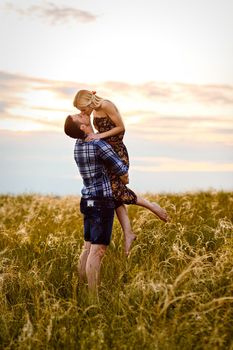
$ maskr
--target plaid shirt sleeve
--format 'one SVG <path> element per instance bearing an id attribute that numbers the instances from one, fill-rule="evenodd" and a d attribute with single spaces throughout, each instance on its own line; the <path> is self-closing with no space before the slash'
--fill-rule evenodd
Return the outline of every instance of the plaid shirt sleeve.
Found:
<path id="1" fill-rule="evenodd" d="M 128 171 L 128 165 L 125 165 L 119 157 L 108 143 L 103 140 L 97 140 L 96 145 L 97 143 L 98 150 L 98 154 L 103 161 L 105 165 L 106 166 L 110 168 L 116 175 L 120 176 L 126 174 Z"/>

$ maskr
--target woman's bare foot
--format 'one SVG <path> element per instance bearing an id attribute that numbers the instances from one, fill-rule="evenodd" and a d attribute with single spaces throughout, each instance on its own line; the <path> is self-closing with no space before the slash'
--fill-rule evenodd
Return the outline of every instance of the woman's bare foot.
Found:
<path id="1" fill-rule="evenodd" d="M 153 211 L 162 221 L 167 222 L 168 222 L 169 218 L 168 219 L 168 215 L 165 209 L 161 208 L 156 202 L 152 202 L 153 210 Z"/>
<path id="2" fill-rule="evenodd" d="M 132 233 L 128 234 L 125 237 L 125 253 L 127 257 L 128 255 L 129 254 L 132 243 L 136 238 L 136 235 Z"/>

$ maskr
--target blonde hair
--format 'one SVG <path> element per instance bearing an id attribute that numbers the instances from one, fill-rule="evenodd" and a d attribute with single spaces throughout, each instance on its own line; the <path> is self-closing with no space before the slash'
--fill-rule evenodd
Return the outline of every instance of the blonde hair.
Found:
<path id="1" fill-rule="evenodd" d="M 95 91 L 83 90 L 79 90 L 75 96 L 73 103 L 74 107 L 78 108 L 78 109 L 87 107 L 89 106 L 93 108 L 94 109 L 99 108 L 103 100 L 104 99 L 98 96 L 97 96 Z"/>

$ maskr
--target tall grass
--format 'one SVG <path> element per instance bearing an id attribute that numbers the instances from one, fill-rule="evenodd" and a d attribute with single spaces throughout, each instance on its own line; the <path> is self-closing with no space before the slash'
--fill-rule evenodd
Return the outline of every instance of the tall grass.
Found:
<path id="1" fill-rule="evenodd" d="M 168 210 L 171 221 L 166 225 L 145 209 L 134 206 L 129 206 L 129 214 L 137 237 L 128 259 L 124 255 L 122 233 L 118 222 L 115 219 L 112 241 L 103 262 L 98 304 L 89 304 L 86 286 L 79 286 L 77 273 L 77 265 L 83 241 L 82 220 L 79 210 L 79 197 L 59 197 L 32 195 L 12 196 L 0 196 L 0 349 L 128 349 L 157 349 L 162 350 L 185 349 L 233 349 L 233 236 L 232 231 L 233 193 L 208 192 L 178 195 L 146 195 L 152 200 L 156 200 Z"/>

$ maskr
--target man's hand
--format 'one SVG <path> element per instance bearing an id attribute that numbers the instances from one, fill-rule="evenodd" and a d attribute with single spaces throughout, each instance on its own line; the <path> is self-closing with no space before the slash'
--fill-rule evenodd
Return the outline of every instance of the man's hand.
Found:
<path id="1" fill-rule="evenodd" d="M 74 117 L 81 116 L 83 114 L 81 113 L 76 113 L 78 114 L 71 115 L 69 116 Z"/>
<path id="2" fill-rule="evenodd" d="M 120 177 L 121 180 L 124 185 L 128 184 L 129 182 L 129 176 L 127 172 L 126 174 L 125 174 L 121 176 Z"/>

